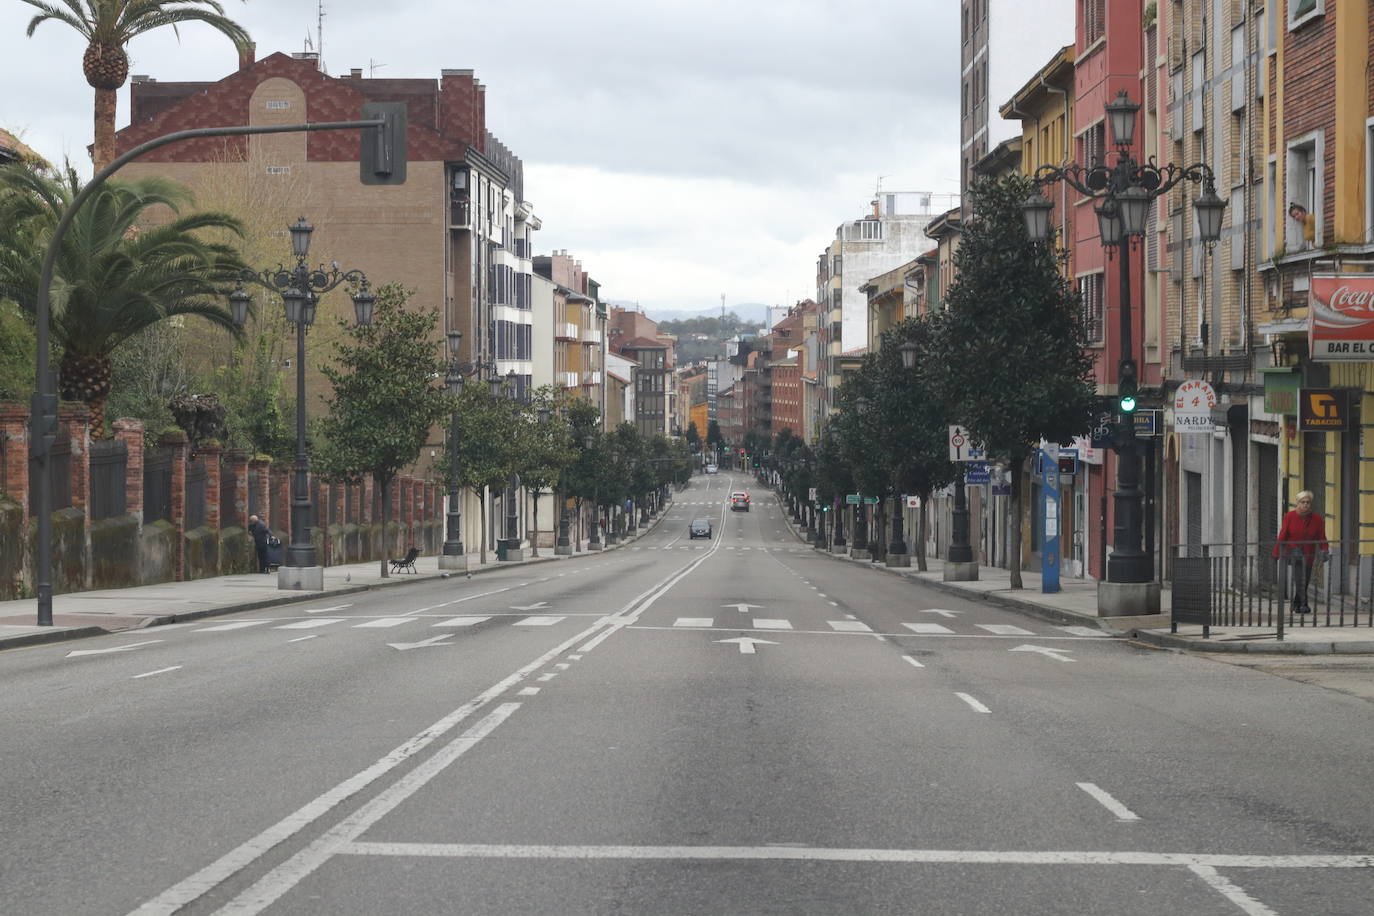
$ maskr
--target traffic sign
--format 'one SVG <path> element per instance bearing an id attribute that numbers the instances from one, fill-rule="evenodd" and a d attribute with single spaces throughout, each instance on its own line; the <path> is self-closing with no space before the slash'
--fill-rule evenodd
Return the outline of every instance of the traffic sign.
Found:
<path id="1" fill-rule="evenodd" d="M 872 497 L 865 496 L 863 499 L 863 503 L 869 505 L 873 505 L 878 504 L 879 500 L 877 496 Z"/>
<path id="2" fill-rule="evenodd" d="M 987 485 L 990 481 L 990 470 L 987 462 L 968 462 L 966 465 L 965 484 L 970 485 Z"/>
<path id="3" fill-rule="evenodd" d="M 860 494 L 847 494 L 845 498 L 846 503 L 849 504 L 856 505 L 860 503 L 861 499 Z"/>
<path id="4" fill-rule="evenodd" d="M 967 461 L 980 461 L 985 459 L 985 447 L 980 443 L 975 444 L 971 442 L 967 429 L 956 425 L 950 425 L 949 430 L 949 460 L 954 462 Z"/>

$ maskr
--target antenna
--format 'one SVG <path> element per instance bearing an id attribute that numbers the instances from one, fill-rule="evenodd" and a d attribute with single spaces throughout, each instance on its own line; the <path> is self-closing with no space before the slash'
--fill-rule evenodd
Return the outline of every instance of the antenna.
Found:
<path id="1" fill-rule="evenodd" d="M 387 64 L 377 62 L 373 59 L 369 59 L 369 77 L 375 77 L 375 71 L 378 69 L 384 68 Z"/>
<path id="2" fill-rule="evenodd" d="M 319 64 L 321 72 L 327 74 L 325 67 L 323 53 L 323 21 L 326 14 L 324 0 L 318 0 L 317 37 L 317 52 L 319 55 Z"/>

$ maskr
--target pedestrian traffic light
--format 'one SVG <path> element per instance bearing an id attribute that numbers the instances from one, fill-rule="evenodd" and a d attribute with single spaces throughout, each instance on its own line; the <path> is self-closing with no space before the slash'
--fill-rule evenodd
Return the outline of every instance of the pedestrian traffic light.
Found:
<path id="1" fill-rule="evenodd" d="M 59 426 L 58 407 L 58 397 L 56 393 L 47 394 L 35 392 L 31 399 L 31 428 L 30 457 L 45 457 L 50 455 L 58 437 Z"/>

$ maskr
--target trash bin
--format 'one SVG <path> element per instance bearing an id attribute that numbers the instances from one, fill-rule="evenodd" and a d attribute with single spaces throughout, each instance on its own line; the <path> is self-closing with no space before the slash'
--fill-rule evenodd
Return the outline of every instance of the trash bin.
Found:
<path id="1" fill-rule="evenodd" d="M 506 561 L 508 558 L 508 546 L 509 540 L 502 538 L 496 540 L 496 556 L 498 561 Z"/>

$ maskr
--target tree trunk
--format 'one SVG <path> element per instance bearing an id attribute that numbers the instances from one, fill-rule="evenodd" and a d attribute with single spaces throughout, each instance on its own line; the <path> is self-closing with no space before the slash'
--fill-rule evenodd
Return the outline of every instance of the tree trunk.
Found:
<path id="1" fill-rule="evenodd" d="M 1021 517 L 1021 461 L 1014 459 L 1009 463 L 1011 470 L 1011 493 L 1010 508 L 1011 516 L 1008 536 L 1010 587 L 1018 590 L 1023 587 L 1021 572 L 1021 546 L 1022 538 Z"/>
<path id="2" fill-rule="evenodd" d="M 479 493 L 479 511 L 481 526 L 480 557 L 479 561 L 483 566 L 486 563 L 488 530 L 486 488 L 484 487 Z"/>
<path id="3" fill-rule="evenodd" d="M 93 163 L 94 172 L 98 173 L 115 158 L 115 132 L 117 92 L 113 90 L 95 89 L 94 112 L 94 130 Z"/>
<path id="4" fill-rule="evenodd" d="M 533 502 L 533 526 L 530 539 L 531 543 L 531 556 L 538 556 L 538 547 L 537 543 L 538 531 L 538 513 L 539 491 L 535 489 L 532 496 Z"/>
<path id="5" fill-rule="evenodd" d="M 390 489 L 389 480 L 384 482 L 379 478 L 374 477 L 374 485 L 381 487 L 382 540 L 383 548 L 380 564 L 380 574 L 382 578 L 389 578 L 389 554 L 390 550 L 389 533 Z"/>

